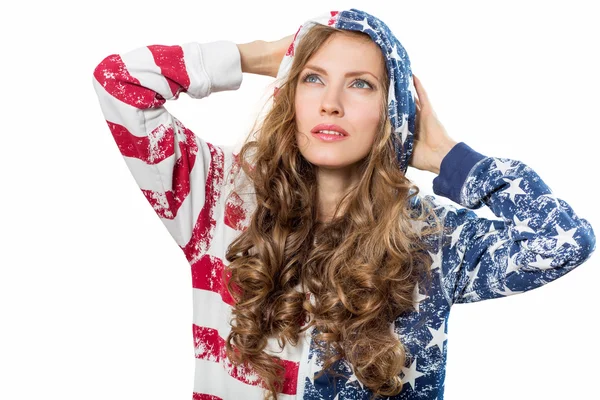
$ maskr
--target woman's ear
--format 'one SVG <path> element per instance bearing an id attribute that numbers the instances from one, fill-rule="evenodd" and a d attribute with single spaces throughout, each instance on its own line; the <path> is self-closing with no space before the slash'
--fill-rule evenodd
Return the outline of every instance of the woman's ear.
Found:
<path id="1" fill-rule="evenodd" d="M 279 90 L 279 88 L 277 87 L 274 88 L 273 96 L 274 100 L 276 100 Z"/>

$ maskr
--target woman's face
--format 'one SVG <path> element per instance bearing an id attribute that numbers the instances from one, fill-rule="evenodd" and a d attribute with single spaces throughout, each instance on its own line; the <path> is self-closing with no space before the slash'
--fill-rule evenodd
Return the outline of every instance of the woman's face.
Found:
<path id="1" fill-rule="evenodd" d="M 301 154 L 311 163 L 321 168 L 338 169 L 349 169 L 368 154 L 373 146 L 382 109 L 384 67 L 382 51 L 373 41 L 341 34 L 334 34 L 309 60 L 300 75 L 295 96 L 296 126 L 296 138 Z M 345 136 L 319 135 L 314 131 L 323 130 L 344 131 Z"/>

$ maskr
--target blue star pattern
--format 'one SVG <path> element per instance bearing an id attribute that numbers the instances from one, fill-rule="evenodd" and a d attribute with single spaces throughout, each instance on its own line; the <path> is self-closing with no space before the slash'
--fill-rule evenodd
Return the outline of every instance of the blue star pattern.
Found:
<path id="1" fill-rule="evenodd" d="M 415 205 L 422 201 L 429 202 L 443 222 L 444 231 L 431 254 L 434 279 L 430 288 L 416 286 L 413 294 L 414 310 L 397 318 L 393 329 L 408 349 L 409 357 L 401 375 L 403 386 L 401 393 L 388 399 L 443 399 L 445 372 L 448 318 L 452 304 L 474 302 L 522 293 L 537 288 L 566 274 L 588 259 L 595 249 L 595 236 L 592 228 L 586 220 L 578 217 L 567 203 L 556 197 L 535 171 L 520 161 L 503 158 L 485 157 L 461 142 L 453 148 L 443 161 L 439 176 L 434 179 L 434 192 L 449 198 L 464 207 L 441 203 L 434 195 L 416 199 Z M 334 371 L 345 377 L 340 379 L 327 372 L 318 379 L 312 379 L 322 365 L 318 350 L 311 347 L 304 383 L 304 399 L 368 400 L 373 392 L 362 386 L 353 374 L 351 365 L 342 360 L 334 365 Z M 499 219 L 494 220 L 478 217 L 473 210 L 487 205 Z"/>
<path id="2" fill-rule="evenodd" d="M 442 162 L 439 176 L 433 180 L 434 193 L 448 198 L 465 208 L 440 203 L 434 195 L 415 199 L 429 202 L 443 222 L 444 232 L 435 245 L 436 250 L 430 253 L 434 277 L 431 288 L 416 287 L 413 294 L 414 312 L 398 317 L 393 327 L 410 354 L 401 374 L 404 389 L 392 399 L 443 399 L 446 357 L 447 323 L 451 306 L 456 303 L 467 303 L 517 294 L 539 287 L 567 273 L 585 261 L 595 249 L 595 238 L 592 228 L 586 220 L 577 217 L 569 205 L 556 197 L 535 172 L 520 161 L 503 158 L 485 157 L 461 142 L 452 149 Z M 289 71 L 294 54 L 293 50 L 314 23 L 367 33 L 383 51 L 389 76 L 388 110 L 398 162 L 402 171 L 406 172 L 412 152 L 416 117 L 415 92 L 409 58 L 404 48 L 385 23 L 375 17 L 357 9 L 334 12 L 306 21 L 298 30 L 291 46 L 280 66 L 278 78 L 283 80 Z M 304 379 L 304 388 L 299 381 L 299 397 L 307 399 L 370 399 L 373 393 L 358 381 L 349 364 L 342 359 L 332 366 L 334 373 L 327 372 L 315 379 L 322 368 L 322 357 L 313 340 L 299 379 Z M 480 219 L 473 210 L 486 204 L 500 220 Z M 318 332 L 313 327 L 312 338 Z"/>

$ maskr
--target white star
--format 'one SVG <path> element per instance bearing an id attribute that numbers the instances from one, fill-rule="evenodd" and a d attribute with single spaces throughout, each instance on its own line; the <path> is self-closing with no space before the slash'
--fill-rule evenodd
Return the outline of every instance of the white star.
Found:
<path id="1" fill-rule="evenodd" d="M 397 45 L 395 42 L 394 45 L 390 54 L 389 55 L 390 58 L 395 59 L 399 61 L 401 59 L 397 51 Z"/>
<path id="2" fill-rule="evenodd" d="M 536 254 L 536 261 L 532 262 L 529 263 L 530 266 L 533 266 L 538 268 L 542 270 L 546 270 L 550 268 L 552 268 L 551 263 L 554 259 L 552 257 L 548 258 L 543 258 L 538 254 Z"/>
<path id="3" fill-rule="evenodd" d="M 413 293 L 413 304 L 415 308 L 416 312 L 419 312 L 419 308 L 420 302 L 429 297 L 430 296 L 422 295 L 419 292 L 418 283 L 417 283 L 414 288 Z"/>
<path id="4" fill-rule="evenodd" d="M 436 330 L 428 326 L 427 327 L 432 335 L 433 337 L 426 347 L 427 348 L 437 345 L 441 352 L 443 352 L 444 341 L 448 340 L 447 339 L 447 335 L 445 332 L 445 319 L 437 330 Z"/>
<path id="5" fill-rule="evenodd" d="M 467 272 L 467 275 L 469 282 L 466 288 L 470 290 L 470 288 L 471 290 L 475 280 L 477 279 L 479 270 L 481 265 L 481 263 L 478 263 L 475 269 Z"/>
<path id="6" fill-rule="evenodd" d="M 450 248 L 454 247 L 455 245 L 458 241 L 460 237 L 462 231 L 464 227 L 464 225 L 460 225 L 456 227 L 451 236 L 452 238 Z"/>
<path id="7" fill-rule="evenodd" d="M 349 384 L 356 381 L 362 390 L 363 388 L 364 390 L 363 384 L 358 379 L 354 373 L 352 373 L 349 378 L 347 382 L 347 384 Z"/>
<path id="8" fill-rule="evenodd" d="M 494 261 L 494 254 L 497 249 L 509 240 L 507 239 L 502 239 L 504 240 L 499 240 L 493 244 L 488 248 L 488 252 L 490 253 L 490 258 L 491 256 L 492 261 Z"/>
<path id="9" fill-rule="evenodd" d="M 417 359 L 415 356 L 415 359 L 411 364 L 410 368 L 402 367 L 402 371 L 404 375 L 404 377 L 402 378 L 404 382 L 410 384 L 411 388 L 415 391 L 415 380 L 420 377 L 424 375 L 424 374 L 418 371 L 417 368 Z"/>
<path id="10" fill-rule="evenodd" d="M 461 265 L 464 258 L 464 254 L 457 246 L 457 251 L 458 259 L 460 260 L 459 265 L 460 267 L 460 263 Z"/>
<path id="11" fill-rule="evenodd" d="M 388 99 L 395 99 L 395 83 L 393 79 L 390 82 L 388 93 Z"/>
<path id="12" fill-rule="evenodd" d="M 509 188 L 504 189 L 503 193 L 505 193 L 509 194 L 509 197 L 514 204 L 515 200 L 516 195 L 526 195 L 526 193 L 521 189 L 519 185 L 523 178 L 518 178 L 513 180 L 506 178 L 501 178 L 506 182 L 510 184 Z"/>
<path id="13" fill-rule="evenodd" d="M 573 238 L 577 228 L 573 228 L 567 231 L 563 230 L 558 224 L 556 227 L 557 232 L 557 236 L 550 236 L 556 238 L 556 242 L 555 246 L 558 250 L 563 244 L 569 244 L 573 246 L 578 246 L 578 244 Z"/>
<path id="14" fill-rule="evenodd" d="M 535 233 L 535 231 L 529 226 L 529 222 L 532 218 L 523 219 L 525 220 L 520 220 L 518 216 L 515 214 L 514 218 L 515 224 L 515 229 L 519 231 L 520 233 L 525 232 Z"/>
<path id="15" fill-rule="evenodd" d="M 428 252 L 432 259 L 432 263 L 430 268 L 431 270 L 435 270 L 437 268 L 441 267 L 442 251 L 441 249 L 439 252 L 435 253 Z"/>
<path id="16" fill-rule="evenodd" d="M 397 137 L 400 133 L 401 135 L 401 141 L 404 146 L 404 144 L 408 135 L 408 125 L 406 124 L 407 116 L 406 114 L 402 114 L 402 122 L 400 126 L 394 129 L 394 133 Z"/>
<path id="17" fill-rule="evenodd" d="M 456 248 L 457 260 L 452 262 L 451 264 L 453 264 L 448 272 L 448 274 L 452 274 L 454 273 L 461 268 L 463 264 L 464 254 L 458 247 Z"/>
<path id="18" fill-rule="evenodd" d="M 484 240 L 491 235 L 495 233 L 496 233 L 496 231 L 495 227 L 493 223 L 490 223 L 490 225 L 487 234 L 486 232 L 482 238 L 482 240 Z"/>
<path id="19" fill-rule="evenodd" d="M 509 274 L 511 272 L 518 271 L 521 267 L 521 265 L 516 264 L 515 261 L 516 257 L 518 253 L 513 256 L 510 256 L 510 254 L 507 255 L 508 259 L 508 264 L 505 273 L 505 275 Z"/>
<path id="20" fill-rule="evenodd" d="M 506 162 L 503 162 L 498 159 L 495 159 L 496 168 L 500 171 L 502 175 L 506 175 L 506 171 L 507 171 L 512 168 L 513 168 L 512 163 L 510 160 Z"/>
<path id="21" fill-rule="evenodd" d="M 418 97 L 414 83 L 412 77 L 408 81 L 408 88 L 407 88 L 412 97 L 413 101 L 415 101 L 415 98 Z"/>
<path id="22" fill-rule="evenodd" d="M 376 32 L 376 29 L 370 26 L 366 17 L 361 21 L 356 21 L 356 23 L 361 24 L 363 28 L 361 29 L 364 31 L 366 31 L 368 29 L 372 30 L 372 31 Z"/>

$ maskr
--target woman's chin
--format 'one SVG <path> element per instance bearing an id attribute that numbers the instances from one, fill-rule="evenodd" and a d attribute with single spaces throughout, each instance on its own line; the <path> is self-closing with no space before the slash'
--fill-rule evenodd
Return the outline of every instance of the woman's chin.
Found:
<path id="1" fill-rule="evenodd" d="M 350 168 L 355 165 L 358 160 L 350 160 L 352 159 L 345 160 L 341 160 L 340 158 L 332 160 L 331 157 L 313 157 L 309 158 L 306 158 L 308 162 L 315 166 L 319 168 L 331 170 L 337 170 L 346 169 Z"/>

